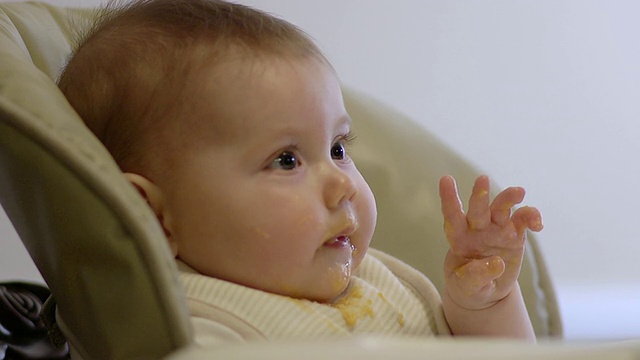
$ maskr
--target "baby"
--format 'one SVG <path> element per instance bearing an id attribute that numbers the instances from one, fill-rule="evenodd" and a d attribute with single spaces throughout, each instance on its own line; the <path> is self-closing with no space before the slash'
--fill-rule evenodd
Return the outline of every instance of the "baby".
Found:
<path id="1" fill-rule="evenodd" d="M 522 207 L 512 213 L 512 208 L 524 199 L 523 188 L 507 188 L 490 201 L 488 177 L 478 177 L 465 214 L 452 177 L 442 177 L 440 190 L 446 235 L 451 247 L 445 260 L 446 288 L 441 299 L 428 279 L 400 261 L 369 247 L 376 223 L 376 204 L 371 190 L 347 153 L 353 137 L 336 73 L 313 41 L 291 24 L 245 6 L 214 0 L 145 0 L 117 6 L 105 10 L 74 53 L 59 80 L 59 86 L 93 133 L 104 143 L 126 176 L 155 212 L 180 269 L 197 341 L 203 345 L 250 339 L 313 338 L 349 334 L 428 336 L 441 334 L 502 336 L 535 339 L 517 281 L 523 257 L 526 230 L 540 231 L 542 227 L 540 213 L 533 207 Z"/>

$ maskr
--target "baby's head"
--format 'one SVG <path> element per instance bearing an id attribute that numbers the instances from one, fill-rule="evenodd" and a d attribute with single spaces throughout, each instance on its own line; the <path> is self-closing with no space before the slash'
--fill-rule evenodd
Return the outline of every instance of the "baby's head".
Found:
<path id="1" fill-rule="evenodd" d="M 347 287 L 350 275 L 365 255 L 375 227 L 376 211 L 372 193 L 346 152 L 350 136 L 350 123 L 335 72 L 311 40 L 291 24 L 245 7 L 218 1 L 195 0 L 152 0 L 128 4 L 120 10 L 109 12 L 79 47 L 59 81 L 60 88 L 97 137 L 104 143 L 125 173 L 156 213 L 176 257 L 205 275 L 278 294 L 321 301 L 332 301 Z"/>

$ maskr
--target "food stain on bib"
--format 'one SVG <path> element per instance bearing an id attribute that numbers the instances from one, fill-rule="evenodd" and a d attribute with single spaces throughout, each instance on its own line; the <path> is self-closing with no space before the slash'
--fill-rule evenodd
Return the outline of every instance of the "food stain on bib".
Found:
<path id="1" fill-rule="evenodd" d="M 361 288 L 357 286 L 354 286 L 349 289 L 347 294 L 346 294 L 331 305 L 333 307 L 340 311 L 345 322 L 349 328 L 353 328 L 356 324 L 358 320 L 366 316 L 373 318 L 375 314 L 372 307 L 372 300 L 363 297 Z"/>
<path id="2" fill-rule="evenodd" d="M 400 327 L 404 327 L 405 323 L 405 318 L 403 313 L 399 311 L 397 313 L 397 320 Z M 379 292 L 378 295 L 388 306 L 393 308 L 393 306 L 386 298 L 382 292 Z"/>

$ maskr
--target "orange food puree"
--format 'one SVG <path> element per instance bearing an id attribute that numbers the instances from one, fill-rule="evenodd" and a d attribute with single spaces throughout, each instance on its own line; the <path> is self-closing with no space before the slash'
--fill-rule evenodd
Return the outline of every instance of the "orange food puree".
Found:
<path id="1" fill-rule="evenodd" d="M 347 325 L 352 328 L 356 325 L 357 321 L 365 316 L 374 317 L 374 313 L 372 307 L 372 300 L 363 298 L 361 287 L 354 286 L 347 294 L 331 305 L 332 306 L 340 311 Z"/>
<path id="2" fill-rule="evenodd" d="M 404 326 L 405 322 L 404 314 L 400 312 L 398 312 L 398 316 L 397 318 L 398 324 L 402 327 Z M 386 298 L 383 293 L 379 292 L 378 295 L 382 300 L 390 306 L 391 306 L 391 304 Z"/>

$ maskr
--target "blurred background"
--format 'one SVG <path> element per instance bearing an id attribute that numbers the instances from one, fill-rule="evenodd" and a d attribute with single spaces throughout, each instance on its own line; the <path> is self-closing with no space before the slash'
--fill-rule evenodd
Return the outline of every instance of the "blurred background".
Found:
<path id="1" fill-rule="evenodd" d="M 640 338 L 640 241 L 635 225 L 640 223 L 640 140 L 640 20 L 640 2 L 629 0 L 548 0 L 528 1 L 506 0 L 465 1 L 431 0 L 246 0 L 238 2 L 269 11 L 301 27 L 319 43 L 346 85 L 372 95 L 416 120 L 491 177 L 497 186 L 521 185 L 527 189 L 526 203 L 540 208 L 546 225 L 539 239 L 559 295 L 567 339 L 577 341 Z M 0 210 L 0 279 L 41 279 L 4 213 Z M 54 4 L 68 6 L 96 6 L 100 0 L 48 0 Z"/>

